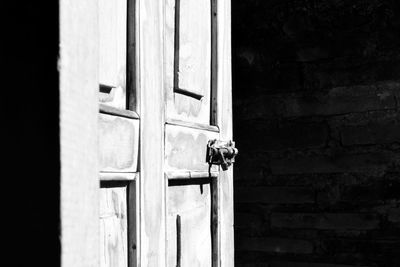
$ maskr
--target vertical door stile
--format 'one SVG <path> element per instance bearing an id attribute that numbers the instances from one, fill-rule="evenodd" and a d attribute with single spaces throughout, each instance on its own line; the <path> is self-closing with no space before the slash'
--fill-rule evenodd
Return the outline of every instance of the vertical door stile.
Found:
<path id="1" fill-rule="evenodd" d="M 100 248 L 98 170 L 97 152 L 98 118 L 98 35 L 96 34 L 98 26 L 98 0 L 88 0 L 79 5 L 75 2 L 61 0 L 52 3 L 59 6 L 59 90 L 59 133 L 60 165 L 60 224 L 60 265 L 65 266 L 98 266 L 100 259 Z M 21 250 L 20 257 L 25 257 L 24 262 L 34 265 L 41 257 L 29 259 L 23 251 L 28 249 L 32 255 L 32 246 L 36 246 L 34 252 L 44 252 L 44 248 L 39 247 L 37 240 L 33 240 L 27 237 L 39 236 L 38 233 L 23 233 L 24 237 L 27 242 L 19 241 Z M 23 135 L 31 138 L 39 136 L 37 130 L 43 130 L 50 125 L 44 125 L 34 131 Z M 34 15 L 40 17 L 40 21 L 48 21 L 48 13 L 42 10 Z M 41 214 L 36 210 L 20 214 L 16 218 L 27 218 L 28 214 Z M 35 63 L 40 69 L 27 71 L 30 74 L 43 68 L 45 61 Z M 41 243 L 53 234 L 53 230 L 46 232 Z M 50 31 L 48 36 L 53 36 L 52 26 L 47 29 L 42 29 L 38 32 Z M 34 29 L 32 25 L 39 25 L 37 20 L 25 29 Z M 39 204 L 40 197 L 35 199 L 30 204 Z M 27 195 L 20 195 L 19 203 L 23 199 L 27 199 Z M 15 264 L 23 264 L 17 258 L 13 258 Z M 39 44 L 30 44 L 30 49 L 37 48 Z M 45 112 L 46 117 L 54 110 L 51 108 Z M 6 229 L 15 237 L 11 229 L 18 229 L 16 227 Z M 39 211 L 45 211 L 47 207 L 39 207 Z M 53 243 L 53 241 L 45 245 L 48 249 Z M 44 216 L 31 219 L 44 220 Z M 34 114 L 43 114 L 36 110 L 30 117 Z M 38 188 L 21 190 L 35 190 L 36 195 Z M 53 74 L 49 73 L 49 79 L 53 79 Z M 47 218 L 56 218 L 51 215 L 46 215 Z M 24 22 L 28 22 L 29 18 L 23 18 Z M 45 221 L 44 225 L 54 225 Z M 26 232 L 28 228 L 17 230 Z M 11 248 L 10 244 L 6 244 L 7 249 Z M 32 227 L 31 222 L 24 222 Z M 25 129 L 19 125 L 18 130 Z M 44 183 L 38 182 L 36 187 Z M 56 200 L 48 198 L 48 202 Z M 41 45 L 46 40 L 40 40 Z M 25 98 L 21 103 L 27 103 Z M 39 157 L 33 162 L 39 162 Z M 25 188 L 27 183 L 21 183 Z M 42 187 L 39 192 L 45 192 Z M 42 94 L 46 91 L 41 88 Z M 54 127 L 52 118 L 51 127 Z M 5 254 L 11 255 L 8 250 Z M 26 8 L 21 6 L 21 11 Z M 33 101 L 36 97 L 28 100 Z M 49 151 L 47 147 L 44 151 Z M 4 258 L 2 262 L 6 264 Z"/>
<path id="2" fill-rule="evenodd" d="M 232 118 L 231 63 L 231 5 L 229 0 L 219 0 L 217 4 L 218 13 L 217 32 L 218 32 L 217 39 L 217 58 L 218 66 L 217 73 L 218 91 L 217 100 L 218 106 L 217 111 L 218 125 L 220 128 L 220 135 L 222 140 L 232 140 Z M 234 266 L 234 245 L 233 212 L 233 170 L 231 168 L 226 171 L 220 171 L 219 182 L 219 191 L 220 195 L 219 200 L 220 228 L 223 229 L 220 233 L 220 261 L 221 267 L 229 267 Z"/>
<path id="3" fill-rule="evenodd" d="M 140 266 L 165 266 L 165 239 L 165 185 L 163 168 L 164 152 L 164 141 L 163 137 L 164 129 L 164 104 L 163 81 L 163 20 L 163 1 L 149 0 L 138 0 L 139 4 L 138 8 L 139 20 L 137 26 L 139 33 L 137 44 L 139 47 L 137 56 L 139 57 L 137 61 L 139 70 L 138 80 L 140 93 L 140 117 L 141 121 L 140 134 L 140 192 L 141 196 L 140 201 L 140 247 Z"/>

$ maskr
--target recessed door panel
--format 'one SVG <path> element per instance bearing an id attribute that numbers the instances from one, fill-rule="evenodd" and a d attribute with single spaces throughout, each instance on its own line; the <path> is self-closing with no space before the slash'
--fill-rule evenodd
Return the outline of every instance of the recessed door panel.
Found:
<path id="1" fill-rule="evenodd" d="M 208 140 L 214 139 L 218 139 L 219 135 L 218 132 L 200 129 L 196 129 L 183 126 L 173 125 L 166 125 L 165 130 L 165 168 L 166 172 L 198 172 L 207 173 L 209 170 L 209 166 L 206 160 L 206 149 Z M 214 171 L 218 171 L 217 166 L 213 166 L 211 170 Z"/>
<path id="2" fill-rule="evenodd" d="M 98 124 L 99 132 L 99 167 L 101 172 L 130 172 L 132 173 L 137 171 L 139 136 L 139 120 L 131 119 L 105 114 L 99 114 L 99 120 Z"/>
<path id="3" fill-rule="evenodd" d="M 177 93 L 188 94 L 194 98 L 198 99 L 206 96 L 210 88 L 211 60 L 211 0 L 176 0 L 176 8 L 175 41 L 176 39 L 175 52 L 176 56 L 175 61 L 175 76 L 176 74 L 175 90 Z"/>
<path id="4" fill-rule="evenodd" d="M 118 187 L 114 187 L 100 188 L 100 250 L 101 254 L 100 267 L 128 267 L 127 237 L 128 233 L 127 226 L 127 190 L 126 186 L 120 186 Z"/>
<path id="5" fill-rule="evenodd" d="M 212 48 L 211 35 L 211 0 L 166 0 L 166 33 L 165 40 L 166 44 L 165 48 L 166 82 L 168 93 L 168 117 L 181 120 L 207 124 L 210 122 L 210 106 L 211 84 L 211 52 Z"/>
<path id="6" fill-rule="evenodd" d="M 171 181 L 168 190 L 167 234 L 168 244 L 167 248 L 168 252 L 168 267 L 186 266 L 192 267 L 210 267 L 212 263 L 212 235 L 210 226 L 211 218 L 211 192 L 210 183 L 182 184 L 175 184 Z"/>
<path id="7" fill-rule="evenodd" d="M 100 86 L 99 101 L 105 104 L 122 109 L 126 108 L 126 59 L 127 51 L 126 47 L 127 37 L 127 0 L 116 0 L 112 1 L 108 0 L 99 0 L 99 79 Z"/>

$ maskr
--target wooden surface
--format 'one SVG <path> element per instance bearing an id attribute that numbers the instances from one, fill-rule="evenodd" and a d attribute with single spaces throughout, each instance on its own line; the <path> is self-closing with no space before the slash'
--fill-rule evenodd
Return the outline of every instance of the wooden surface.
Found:
<path id="1" fill-rule="evenodd" d="M 99 109 L 100 113 L 108 114 L 110 115 L 114 115 L 127 118 L 135 119 L 139 119 L 139 115 L 135 112 L 130 110 L 116 108 L 105 104 L 99 103 Z"/>
<path id="2" fill-rule="evenodd" d="M 206 160 L 207 144 L 210 139 L 219 139 L 219 133 L 209 131 L 196 129 L 187 127 L 167 124 L 165 127 L 165 171 L 177 171 L 208 172 L 209 166 Z M 212 170 L 218 170 L 217 166 L 213 166 Z"/>
<path id="3" fill-rule="evenodd" d="M 126 186 L 122 187 L 116 187 L 100 188 L 100 210 L 99 214 L 100 222 L 100 267 L 128 267 L 127 240 L 128 233 L 127 226 L 127 193 Z"/>
<path id="4" fill-rule="evenodd" d="M 167 122 L 177 120 L 217 126 L 220 132 L 219 139 L 227 141 L 232 139 L 231 62 L 230 1 L 226 0 L 210 0 L 212 11 L 210 19 L 214 25 L 210 28 L 212 61 L 209 65 L 213 72 L 208 79 L 211 89 L 210 96 L 211 102 L 207 104 L 207 116 L 202 117 L 202 108 L 198 100 L 193 97 L 176 93 L 169 93 L 175 79 L 175 87 L 179 79 L 170 73 L 177 67 L 176 58 L 173 48 L 181 48 L 181 43 L 176 44 L 181 38 L 181 30 L 177 31 L 179 35 L 176 39 L 177 26 L 183 25 L 181 16 L 177 21 L 175 12 L 182 14 L 183 5 L 176 9 L 174 0 L 167 0 L 165 10 L 166 14 L 165 31 L 165 83 L 167 103 Z M 211 227 L 215 235 L 213 239 L 213 266 L 234 266 L 233 203 L 233 177 L 232 168 L 225 172 L 220 172 L 218 179 L 213 179 L 214 189 L 212 195 L 214 205 L 212 210 L 213 218 Z M 175 130 L 174 134 L 168 135 L 168 124 L 166 130 L 166 165 L 167 175 L 178 177 L 177 172 L 182 175 L 184 171 L 176 172 L 172 169 L 189 169 L 197 165 L 201 158 L 196 151 L 201 150 L 200 145 L 201 141 L 196 140 L 195 135 L 190 135 L 181 130 Z M 193 162 L 190 156 L 185 159 L 183 151 L 187 154 L 194 153 Z M 210 99 L 202 97 L 202 101 Z M 184 2 L 190 6 L 190 1 Z M 187 125 L 180 125 L 187 128 Z"/>
<path id="5" fill-rule="evenodd" d="M 177 257 L 177 234 L 176 219 L 179 214 L 180 219 L 181 265 L 182 267 L 187 266 L 210 267 L 212 259 L 211 258 L 211 231 L 210 227 L 211 215 L 211 204 L 210 184 L 201 184 L 168 186 L 167 243 L 168 267 L 176 267 Z"/>
<path id="6" fill-rule="evenodd" d="M 141 119 L 140 137 L 141 135 L 140 154 L 141 161 L 140 166 L 141 173 L 138 182 L 140 197 L 139 229 L 140 234 L 138 248 L 140 266 L 165 266 L 173 260 L 165 257 L 171 254 L 176 261 L 176 253 L 167 253 L 166 237 L 171 234 L 171 229 L 166 230 L 166 225 L 172 225 L 176 228 L 176 215 L 173 222 L 166 223 L 166 214 L 174 201 L 170 199 L 170 187 L 166 186 L 167 176 L 164 180 L 164 169 L 168 174 L 183 171 L 199 171 L 204 173 L 206 143 L 212 134 L 217 135 L 219 133 L 193 127 L 182 126 L 172 123 L 164 126 L 166 116 L 168 121 L 176 120 L 206 125 L 210 125 L 210 119 L 223 133 L 219 139 L 228 140 L 232 139 L 232 129 L 230 55 L 230 2 L 223 0 L 211 2 L 218 11 L 217 29 L 211 30 L 211 26 L 207 28 L 215 35 L 214 43 L 218 50 L 212 53 L 217 57 L 212 65 L 209 61 L 209 70 L 212 66 L 217 75 L 208 78 L 208 95 L 200 99 L 174 92 L 175 85 L 180 84 L 175 72 L 176 66 L 176 48 L 180 48 L 186 41 L 180 44 L 181 30 L 176 40 L 176 26 L 182 25 L 182 19 L 191 23 L 193 17 L 180 17 L 176 20 L 176 8 L 174 0 L 161 1 L 149 0 L 138 0 L 137 5 L 138 14 L 136 39 L 137 43 L 138 85 L 139 92 L 138 112 Z M 216 205 L 212 212 L 208 209 L 208 216 L 213 216 L 213 221 L 208 217 L 207 228 L 211 240 L 211 229 L 218 232 L 211 242 L 216 252 L 213 266 L 234 266 L 233 255 L 233 183 L 232 170 L 220 173 L 220 177 L 213 180 L 215 188 L 212 194 L 212 200 Z M 187 257 L 184 251 L 185 219 L 181 217 L 182 266 L 185 266 L 183 257 Z M 210 88 L 212 83 L 215 87 L 213 103 L 204 101 L 210 101 Z M 184 4 L 197 5 L 202 3 L 187 0 Z M 210 7 L 207 16 L 211 22 Z M 189 257 L 195 262 L 197 256 Z M 187 205 L 186 201 L 182 200 L 181 205 Z M 196 89 L 189 89 L 198 95 Z M 170 242 L 178 239 L 168 238 Z M 211 266 L 211 260 L 205 266 Z M 210 114 L 211 105 L 214 111 Z M 208 257 L 203 255 L 204 260 Z M 185 194 L 175 194 L 181 196 Z"/>
<path id="7" fill-rule="evenodd" d="M 217 73 L 217 124 L 220 129 L 220 139 L 226 141 L 232 139 L 232 100 L 231 67 L 231 5 L 229 0 L 217 0 L 217 34 L 218 32 L 217 41 L 217 64 L 218 68 Z M 233 169 L 232 167 L 227 171 L 221 171 L 218 181 L 219 183 L 219 190 L 220 244 L 220 262 L 222 267 L 229 267 L 234 266 L 234 248 L 233 193 Z M 240 152 L 240 144 L 237 144 L 237 145 Z"/>
<path id="8" fill-rule="evenodd" d="M 210 95 L 211 101 L 211 111 L 210 125 L 218 125 L 217 121 L 218 105 L 218 98 L 217 100 L 218 92 L 218 2 L 222 0 L 211 0 L 211 7 L 212 11 L 211 20 L 211 60 L 211 91 Z"/>
<path id="9" fill-rule="evenodd" d="M 175 84 L 175 88 L 182 89 L 204 97 L 208 94 L 210 88 L 211 60 L 211 15 L 210 0 L 179 0 L 175 2 L 181 4 L 174 10 L 179 10 L 179 14 L 174 15 L 180 17 L 175 20 L 180 22 L 175 24 L 176 45 L 175 43 L 176 66 L 175 73 L 176 79 Z"/>
<path id="10" fill-rule="evenodd" d="M 166 109 L 166 120 L 175 116 L 174 97 L 174 71 L 175 49 L 175 0 L 165 0 L 165 10 L 164 33 L 163 39 L 164 45 L 164 61 L 164 79 L 165 97 L 167 102 Z M 180 119 L 185 120 L 185 117 Z"/>
<path id="11" fill-rule="evenodd" d="M 139 190 L 141 195 L 140 202 L 140 247 L 139 266 L 145 267 L 162 266 L 166 266 L 166 257 L 165 242 L 166 238 L 165 223 L 165 182 L 163 170 L 164 154 L 164 101 L 163 80 L 163 26 L 164 22 L 163 13 L 163 1 L 149 0 L 137 0 L 138 14 L 137 34 L 138 55 L 137 53 L 138 71 L 138 81 L 140 93 L 140 108 L 139 113 L 141 120 L 140 134 L 141 138 L 140 143 L 140 166 Z"/>
<path id="12" fill-rule="evenodd" d="M 99 114 L 99 158 L 99 165 L 100 171 L 107 172 L 136 172 L 137 170 L 138 155 L 139 135 L 139 120 L 123 118 L 121 117 L 104 114 Z"/>
<path id="13" fill-rule="evenodd" d="M 136 30 L 137 20 L 139 16 L 137 14 L 136 0 L 127 0 L 127 49 L 127 72 L 126 79 L 127 97 L 128 109 L 132 111 L 136 111 L 140 110 L 139 95 L 137 73 L 138 73 L 137 54 L 137 50 L 138 46 L 136 44 Z"/>
<path id="14" fill-rule="evenodd" d="M 206 171 L 166 171 L 166 177 L 171 180 L 176 179 L 191 179 L 193 178 L 218 177 L 219 173 L 216 168 L 210 172 Z"/>
<path id="15" fill-rule="evenodd" d="M 181 126 L 202 130 L 205 130 L 215 132 L 219 132 L 219 130 L 218 126 L 211 125 L 207 124 L 204 124 L 192 122 L 183 121 L 169 118 L 166 122 L 166 124 Z"/>
<path id="16" fill-rule="evenodd" d="M 181 1 L 167 0 L 165 10 L 165 84 L 167 92 L 167 117 L 186 121 L 209 124 L 210 120 L 211 54 L 211 9 L 209 0 L 197 0 Z"/>
<path id="17" fill-rule="evenodd" d="M 100 181 L 131 181 L 135 180 L 138 175 L 138 173 L 132 173 L 114 172 L 101 172 L 100 171 L 99 176 Z"/>
<path id="18" fill-rule="evenodd" d="M 124 109 L 126 108 L 126 54 L 127 49 L 126 45 L 127 39 L 127 0 L 119 0 L 113 1 L 103 0 L 99 0 L 98 5 L 99 11 L 98 16 L 99 26 L 98 30 L 99 36 L 99 83 L 103 85 L 111 87 L 111 91 L 108 93 L 99 93 L 100 102 L 119 108 Z"/>
<path id="19" fill-rule="evenodd" d="M 59 4 L 60 10 L 60 57 L 59 61 L 60 85 L 60 152 L 61 166 L 60 201 L 61 265 L 65 267 L 97 267 L 100 263 L 99 235 L 98 166 L 97 136 L 98 130 L 98 42 L 97 35 L 98 25 L 97 14 L 98 0 L 93 0 L 60 0 Z M 21 249 L 21 258 L 24 256 Z M 34 241 L 33 246 L 38 246 Z"/>
<path id="20" fill-rule="evenodd" d="M 138 253 L 140 249 L 138 245 L 139 243 L 138 225 L 139 211 L 138 207 L 139 199 L 139 193 L 137 185 L 137 181 L 130 181 L 128 187 L 128 245 L 128 267 L 135 267 L 139 265 L 137 265 L 138 259 Z"/>
<path id="21" fill-rule="evenodd" d="M 216 267 L 220 266 L 220 230 L 221 232 L 220 225 L 220 214 L 219 207 L 220 209 L 219 202 L 219 181 L 218 176 L 211 178 L 211 200 L 212 204 L 211 209 L 211 224 L 212 244 L 212 267 Z"/>

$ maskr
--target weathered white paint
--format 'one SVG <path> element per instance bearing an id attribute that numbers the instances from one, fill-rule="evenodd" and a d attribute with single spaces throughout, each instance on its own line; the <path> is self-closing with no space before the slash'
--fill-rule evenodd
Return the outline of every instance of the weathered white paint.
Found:
<path id="1" fill-rule="evenodd" d="M 212 86 L 211 122 L 219 128 L 220 132 L 219 139 L 227 141 L 232 139 L 231 61 L 230 0 L 212 0 L 211 4 L 217 16 L 212 18 L 216 25 L 211 32 L 214 39 L 211 45 L 215 50 L 211 53 L 214 58 L 211 67 L 216 74 L 209 78 L 209 82 Z M 214 222 L 213 229 L 219 229 L 214 244 L 217 248 L 214 258 L 214 266 L 234 266 L 233 205 L 233 177 L 232 168 L 225 172 L 221 171 L 219 176 L 213 183 L 217 189 L 213 194 L 213 200 L 217 206 L 213 208 Z M 194 98 L 171 93 L 174 78 L 172 74 L 174 60 L 173 53 L 174 41 L 173 36 L 176 25 L 175 20 L 175 1 L 167 0 L 165 10 L 166 14 L 165 31 L 165 83 L 167 106 L 167 121 L 180 120 L 206 124 L 210 123 L 210 116 L 201 117 L 193 114 L 201 114 L 199 102 L 195 102 Z M 188 148 L 187 140 L 196 140 L 193 135 L 182 136 L 178 139 L 178 130 L 173 136 L 169 134 L 166 127 L 166 165 L 167 175 L 174 175 L 179 178 L 183 176 L 185 171 L 191 176 L 189 165 L 197 167 L 196 162 L 200 160 L 195 151 L 201 150 L 199 142 L 193 141 L 193 148 Z M 182 159 L 176 164 L 172 159 L 178 156 Z M 188 158 L 182 157 L 183 151 L 187 152 Z M 190 161 L 194 152 L 194 162 Z M 183 144 L 174 141 L 180 139 Z M 211 105 L 207 105 L 208 111 Z M 174 167 L 182 172 L 174 170 Z"/>
<path id="2" fill-rule="evenodd" d="M 126 45 L 127 39 L 127 0 L 116 0 L 112 1 L 106 0 L 98 0 L 99 18 L 98 16 L 99 26 L 99 83 L 113 88 L 109 94 L 103 93 L 99 93 L 100 101 L 108 105 L 119 108 L 124 109 L 126 108 L 126 60 L 127 51 Z"/>
<path id="3" fill-rule="evenodd" d="M 181 266 L 211 267 L 212 258 L 211 235 L 210 223 L 211 217 L 211 199 L 210 184 L 196 184 L 192 185 L 169 186 L 168 191 L 167 235 L 168 267 L 176 267 L 177 243 L 177 234 L 176 220 L 178 214 L 181 220 Z"/>
<path id="4" fill-rule="evenodd" d="M 100 266 L 99 213 L 99 191 L 98 144 L 98 53 L 98 2 L 94 0 L 76 1 L 60 0 L 60 35 L 61 41 L 60 58 L 60 95 L 61 109 L 60 114 L 61 136 L 61 220 L 62 266 Z M 139 232 L 137 247 L 139 266 L 166 266 L 167 251 L 166 246 L 166 192 L 168 188 L 164 174 L 164 161 L 165 93 L 167 102 L 174 98 L 173 86 L 170 82 L 173 77 L 173 60 L 172 71 L 168 59 L 168 53 L 164 48 L 172 46 L 167 40 L 169 28 L 164 26 L 164 2 L 155 0 L 137 0 L 136 4 L 137 18 L 136 23 L 137 56 L 136 83 L 138 99 L 136 107 L 141 119 L 140 138 L 140 159 L 149 159 L 140 161 L 140 175 L 137 179 L 138 186 L 136 190 L 139 210 L 137 219 Z M 217 88 L 216 101 L 212 106 L 217 112 L 216 124 L 220 130 L 220 139 L 227 140 L 232 139 L 231 102 L 230 43 L 230 0 L 218 0 L 217 74 L 216 79 Z M 214 180 L 218 186 L 218 192 L 212 194 L 213 201 L 218 201 L 219 237 L 219 264 L 227 267 L 234 266 L 233 257 L 233 187 L 232 170 L 222 173 Z M 206 121 L 196 120 L 197 123 L 209 124 L 209 117 Z M 189 110 L 195 107 L 189 103 Z"/>
<path id="5" fill-rule="evenodd" d="M 139 265 L 144 267 L 159 266 L 166 266 L 165 242 L 166 238 L 165 223 L 165 183 L 163 170 L 164 154 L 164 102 L 163 79 L 163 26 L 164 22 L 163 15 L 163 1 L 149 0 L 137 0 L 138 19 L 137 28 L 137 41 L 138 51 L 137 56 L 138 74 L 137 88 L 140 92 L 139 96 L 140 108 L 138 112 L 141 120 L 140 131 L 140 176 L 138 180 L 140 190 L 140 250 Z"/>
<path id="6" fill-rule="evenodd" d="M 138 173 L 133 173 L 115 172 L 101 172 L 100 171 L 99 176 L 100 181 L 131 181 L 135 180 L 138 175 Z"/>
<path id="7" fill-rule="evenodd" d="M 217 0 L 217 6 L 218 20 L 217 35 L 217 86 L 217 124 L 220 128 L 220 136 L 221 140 L 232 140 L 232 100 L 231 61 L 231 4 L 230 0 Z M 234 255 L 233 200 L 233 167 L 226 171 L 221 171 L 218 181 L 220 190 L 219 192 L 220 242 L 220 259 L 222 267 L 229 267 L 234 266 Z"/>
<path id="8" fill-rule="evenodd" d="M 183 126 L 171 125 L 165 125 L 165 171 L 186 171 L 199 172 L 197 171 L 207 172 L 209 168 L 206 158 L 207 146 L 208 140 L 220 138 L 218 132 L 213 132 L 205 130 L 196 129 Z M 218 170 L 217 166 L 213 166 L 212 170 L 214 171 Z"/>
<path id="9" fill-rule="evenodd" d="M 201 123 L 208 125 L 210 121 L 211 53 L 211 2 L 208 0 L 195 0 L 183 1 L 167 0 L 165 7 L 164 59 L 165 73 L 165 85 L 167 101 L 167 117 L 180 120 Z M 175 88 L 197 94 L 202 99 L 197 99 L 187 95 L 177 92 L 173 93 Z"/>
<path id="10" fill-rule="evenodd" d="M 99 164 L 100 171 L 109 172 L 136 172 L 137 170 L 138 155 L 139 135 L 139 120 L 125 118 L 117 116 L 104 114 L 99 114 Z"/>
<path id="11" fill-rule="evenodd" d="M 60 60 L 59 64 L 60 78 L 60 130 L 61 170 L 61 261 L 62 267 L 99 267 L 99 207 L 98 190 L 99 186 L 97 154 L 98 88 L 98 41 L 97 37 L 98 25 L 97 14 L 98 0 L 60 0 Z"/>
<path id="12" fill-rule="evenodd" d="M 203 96 L 206 101 L 210 88 L 211 66 L 211 0 L 184 0 L 180 2 L 179 12 L 179 25 L 175 25 L 175 34 L 179 29 L 178 47 L 174 53 L 178 53 L 176 74 L 177 76 L 177 87 Z"/>
<path id="13" fill-rule="evenodd" d="M 128 219 L 127 210 L 127 193 L 126 186 L 122 186 L 118 187 L 109 187 L 100 189 L 100 209 L 99 213 L 100 223 L 100 267 L 128 267 L 128 257 L 127 248 L 128 240 L 127 217 Z"/>

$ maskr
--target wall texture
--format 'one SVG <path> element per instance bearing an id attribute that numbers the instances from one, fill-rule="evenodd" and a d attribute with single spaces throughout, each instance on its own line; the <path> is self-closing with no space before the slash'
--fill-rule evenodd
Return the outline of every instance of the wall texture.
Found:
<path id="1" fill-rule="evenodd" d="M 236 266 L 305 267 L 385 266 L 400 266 L 400 9 L 398 1 L 380 0 L 361 1 L 329 0 L 312 1 L 301 0 L 232 0 L 233 61 L 234 136 L 240 151 L 235 168 L 235 248 Z"/>

